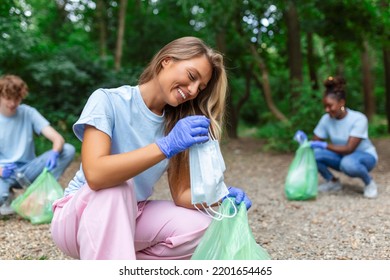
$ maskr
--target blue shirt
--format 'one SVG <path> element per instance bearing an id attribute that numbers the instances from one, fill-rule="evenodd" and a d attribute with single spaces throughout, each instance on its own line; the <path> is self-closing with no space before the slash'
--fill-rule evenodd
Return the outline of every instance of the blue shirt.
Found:
<path id="1" fill-rule="evenodd" d="M 155 142 L 158 139 L 164 136 L 164 116 L 159 116 L 150 111 L 144 102 L 138 87 L 122 86 L 122 87 L 111 89 L 98 89 L 89 98 L 78 121 L 74 124 L 73 129 L 76 136 L 82 141 L 83 139 L 85 124 L 90 125 L 107 134 L 111 139 L 111 154 L 117 154 L 124 153 L 135 150 Z M 157 164 L 134 177 L 135 190 L 138 201 L 145 200 L 152 195 L 155 183 L 158 181 L 167 168 L 168 160 L 166 159 Z M 74 192 L 85 184 L 86 180 L 81 165 L 80 169 L 65 190 L 64 196 Z"/>
<path id="2" fill-rule="evenodd" d="M 22 163 L 24 164 L 36 158 L 34 139 L 34 133 L 39 135 L 44 127 L 48 126 L 49 122 L 34 108 L 24 104 L 18 106 L 15 115 L 8 117 L 0 114 L 0 166 L 3 166 L 9 163 Z"/>
<path id="3" fill-rule="evenodd" d="M 317 125 L 314 130 L 314 134 L 323 139 L 330 139 L 331 144 L 340 145 L 346 145 L 350 136 L 362 139 L 358 146 L 357 145 L 356 151 L 366 152 L 374 156 L 377 161 L 378 157 L 375 147 L 370 140 L 368 136 L 368 122 L 367 118 L 363 113 L 346 108 L 347 112 L 345 118 L 339 119 L 331 118 L 328 114 L 324 114 Z"/>

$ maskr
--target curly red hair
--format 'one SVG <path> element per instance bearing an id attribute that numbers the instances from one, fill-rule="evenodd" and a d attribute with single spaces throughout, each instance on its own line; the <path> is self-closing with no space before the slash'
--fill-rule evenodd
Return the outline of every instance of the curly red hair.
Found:
<path id="1" fill-rule="evenodd" d="M 0 97 L 4 97 L 8 99 L 23 99 L 27 96 L 28 92 L 28 87 L 26 83 L 19 77 L 15 75 L 5 75 L 0 77 Z"/>

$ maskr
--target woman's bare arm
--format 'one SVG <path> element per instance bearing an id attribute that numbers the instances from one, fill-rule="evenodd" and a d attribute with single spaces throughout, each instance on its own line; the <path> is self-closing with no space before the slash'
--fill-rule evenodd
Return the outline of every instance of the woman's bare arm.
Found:
<path id="1" fill-rule="evenodd" d="M 129 152 L 121 154 L 111 155 L 110 146 L 111 148 L 111 139 L 108 135 L 94 127 L 86 125 L 84 135 L 82 146 L 82 166 L 87 181 L 91 189 L 96 190 L 112 187 L 121 183 L 135 176 L 156 164 L 166 158 L 157 145 L 154 143 L 139 149 Z"/>

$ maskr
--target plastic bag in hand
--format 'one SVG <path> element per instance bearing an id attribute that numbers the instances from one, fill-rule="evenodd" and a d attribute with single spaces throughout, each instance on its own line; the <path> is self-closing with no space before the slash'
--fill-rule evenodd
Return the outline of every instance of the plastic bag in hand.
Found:
<path id="1" fill-rule="evenodd" d="M 51 173 L 45 168 L 43 171 L 26 190 L 23 194 L 19 196 L 11 203 L 11 207 L 15 210 L 15 212 L 24 218 L 29 220 L 33 224 L 50 223 L 53 216 L 52 207 L 52 203 L 63 196 L 63 190 L 61 186 Z"/>
<path id="2" fill-rule="evenodd" d="M 238 208 L 238 213 L 232 218 L 217 220 L 213 220 L 202 238 L 191 259 L 196 260 L 269 260 L 270 257 L 267 251 L 256 242 L 248 222 L 247 212 L 245 204 L 241 203 Z M 235 211 L 234 206 L 233 198 L 227 198 L 221 203 L 219 211 L 224 215 L 230 215 Z"/>

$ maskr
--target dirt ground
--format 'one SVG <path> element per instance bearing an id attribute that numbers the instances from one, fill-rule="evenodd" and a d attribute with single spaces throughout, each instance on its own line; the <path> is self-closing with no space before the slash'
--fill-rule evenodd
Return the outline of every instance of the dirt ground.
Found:
<path id="1" fill-rule="evenodd" d="M 229 185 L 239 186 L 245 190 L 254 203 L 247 215 L 256 241 L 268 251 L 272 259 L 287 260 L 310 260 L 323 259 L 334 260 L 347 259 L 358 260 L 379 259 L 383 260 L 390 259 L 390 188 L 390 138 L 373 140 L 379 155 L 379 163 L 372 173 L 373 177 L 379 186 L 379 196 L 376 200 L 363 198 L 363 184 L 360 180 L 347 177 L 339 174 L 343 184 L 342 192 L 321 194 L 311 201 L 288 201 L 284 194 L 284 184 L 288 168 L 295 154 L 277 154 L 262 151 L 262 142 L 249 138 L 236 139 L 221 145 L 227 169 L 225 173 L 225 182 Z M 13 216 L 0 218 L 0 259 L 69 259 L 56 248 L 51 239 L 49 225 L 33 225 L 17 216 Z M 170 199 L 165 177 L 157 185 L 153 199 Z M 79 167 L 79 161 L 75 160 L 60 179 L 61 185 L 65 187 Z"/>

